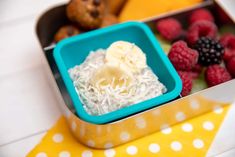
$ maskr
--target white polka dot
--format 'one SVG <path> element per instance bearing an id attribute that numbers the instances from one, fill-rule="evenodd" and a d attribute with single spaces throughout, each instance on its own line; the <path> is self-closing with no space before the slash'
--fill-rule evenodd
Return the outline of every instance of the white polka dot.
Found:
<path id="1" fill-rule="evenodd" d="M 37 154 L 36 157 L 47 157 L 47 154 L 43 152 L 41 152 Z"/>
<path id="2" fill-rule="evenodd" d="M 173 131 L 172 130 L 169 126 L 170 125 L 165 124 L 161 126 L 161 132 L 164 134 L 169 134 Z"/>
<path id="3" fill-rule="evenodd" d="M 59 133 L 58 133 L 53 136 L 53 140 L 55 143 L 59 143 L 63 141 L 63 135 Z"/>
<path id="4" fill-rule="evenodd" d="M 116 153 L 114 149 L 108 149 L 104 151 L 105 156 L 108 157 L 114 157 Z"/>
<path id="5" fill-rule="evenodd" d="M 128 141 L 130 137 L 129 133 L 127 132 L 122 132 L 120 135 L 120 139 L 123 141 Z"/>
<path id="6" fill-rule="evenodd" d="M 104 147 L 107 148 L 112 148 L 113 146 L 113 144 L 109 142 L 105 144 Z"/>
<path id="7" fill-rule="evenodd" d="M 139 116 L 136 120 L 136 126 L 140 129 L 142 129 L 146 127 L 146 122 L 144 118 L 140 117 Z"/>
<path id="8" fill-rule="evenodd" d="M 204 144 L 204 142 L 200 139 L 195 139 L 193 142 L 193 146 L 198 149 L 199 149 L 203 148 Z"/>
<path id="9" fill-rule="evenodd" d="M 95 142 L 92 140 L 88 140 L 87 143 L 88 146 L 93 147 L 95 146 Z"/>
<path id="10" fill-rule="evenodd" d="M 83 151 L 82 156 L 83 157 L 92 157 L 93 155 L 93 153 L 91 151 L 87 150 L 85 151 Z"/>
<path id="11" fill-rule="evenodd" d="M 176 120 L 180 122 L 181 121 L 185 120 L 185 114 L 182 112 L 178 112 L 175 117 L 176 117 Z"/>
<path id="12" fill-rule="evenodd" d="M 149 151 L 153 153 L 158 153 L 160 150 L 160 146 L 157 144 L 153 143 L 149 145 Z"/>
<path id="13" fill-rule="evenodd" d="M 200 103 L 199 105 L 198 101 L 193 99 L 193 100 L 190 101 L 190 107 L 195 110 L 199 109 L 200 107 Z"/>
<path id="14" fill-rule="evenodd" d="M 220 106 L 215 106 L 213 111 L 215 112 L 213 113 L 220 114 L 223 112 L 223 108 Z"/>
<path id="15" fill-rule="evenodd" d="M 129 155 L 135 155 L 138 151 L 138 150 L 136 146 L 129 146 L 129 148 L 128 146 L 126 150 Z"/>
<path id="16" fill-rule="evenodd" d="M 186 132 L 191 132 L 193 130 L 193 126 L 189 123 L 186 123 L 182 125 L 182 130 Z"/>
<path id="17" fill-rule="evenodd" d="M 155 110 L 151 113 L 156 116 L 160 115 L 160 110 L 158 109 Z"/>
<path id="18" fill-rule="evenodd" d="M 71 123 L 71 127 L 73 131 L 75 131 L 77 126 L 75 122 L 74 121 Z"/>
<path id="19" fill-rule="evenodd" d="M 214 129 L 214 124 L 213 123 L 209 121 L 205 121 L 203 124 L 203 128 L 206 130 L 210 131 Z"/>
<path id="20" fill-rule="evenodd" d="M 67 151 L 62 151 L 61 153 L 60 151 L 59 157 L 70 157 L 70 153 Z"/>
<path id="21" fill-rule="evenodd" d="M 176 151 L 180 151 L 182 148 L 182 144 L 180 142 L 176 141 L 175 141 L 171 143 L 171 146 L 172 150 Z"/>

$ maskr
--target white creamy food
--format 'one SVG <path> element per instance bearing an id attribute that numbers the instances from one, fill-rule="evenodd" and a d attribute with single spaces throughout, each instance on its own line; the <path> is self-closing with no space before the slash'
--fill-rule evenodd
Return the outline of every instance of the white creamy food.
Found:
<path id="1" fill-rule="evenodd" d="M 147 100 L 161 95 L 166 92 L 167 89 L 165 87 L 158 79 L 158 78 L 146 64 L 146 59 L 145 55 L 140 48 L 135 45 L 134 44 L 122 41 L 118 41 L 110 46 L 107 50 L 99 49 L 99 50 L 90 52 L 90 53 L 83 63 L 72 68 L 69 71 L 70 76 L 73 81 L 74 85 L 82 103 L 84 108 L 88 114 L 93 115 L 100 115 L 104 114 Z"/>

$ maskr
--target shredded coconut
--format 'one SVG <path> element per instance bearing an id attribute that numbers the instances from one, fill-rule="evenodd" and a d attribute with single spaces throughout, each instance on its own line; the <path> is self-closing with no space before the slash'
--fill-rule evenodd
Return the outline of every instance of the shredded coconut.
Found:
<path id="1" fill-rule="evenodd" d="M 158 78 L 152 71 L 149 67 L 144 68 L 140 73 L 134 74 L 134 80 L 130 85 L 126 86 L 126 78 L 120 78 L 124 80 L 124 86 L 119 86 L 113 87 L 114 79 L 111 84 L 103 87 L 102 90 L 98 89 L 97 86 L 90 83 L 90 80 L 93 76 L 94 72 L 96 72 L 99 68 L 105 64 L 104 60 L 105 56 L 105 50 L 100 49 L 96 51 L 92 51 L 81 65 L 77 65 L 69 70 L 69 73 L 80 99 L 83 104 L 84 109 L 86 110 L 88 114 L 93 115 L 100 115 L 108 113 L 119 109 L 125 107 L 138 103 L 142 101 L 156 97 L 161 95 L 167 91 L 166 87 L 158 80 Z M 98 84 L 104 80 L 99 80 Z"/>

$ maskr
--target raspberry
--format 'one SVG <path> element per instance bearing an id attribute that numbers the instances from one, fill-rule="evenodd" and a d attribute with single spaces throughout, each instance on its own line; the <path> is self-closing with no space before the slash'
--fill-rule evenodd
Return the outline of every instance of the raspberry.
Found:
<path id="1" fill-rule="evenodd" d="M 235 77 L 235 56 L 233 57 L 226 63 L 226 67 L 230 74 L 234 77 Z"/>
<path id="2" fill-rule="evenodd" d="M 231 58 L 235 56 L 235 50 L 233 50 L 225 49 L 224 53 L 223 58 L 225 62 L 229 61 Z"/>
<path id="3" fill-rule="evenodd" d="M 225 49 L 225 51 L 223 57 L 223 58 L 225 61 L 226 62 L 231 58 L 234 56 L 235 56 L 235 35 L 231 34 L 227 34 L 223 35 L 220 39 L 221 46 L 222 45 L 223 45 Z"/>
<path id="4" fill-rule="evenodd" d="M 191 15 L 189 19 L 189 24 L 192 24 L 198 21 L 202 20 L 211 21 L 209 22 L 214 22 L 214 18 L 210 12 L 211 11 L 209 11 L 206 9 L 197 9 L 199 10 L 195 10 Z"/>
<path id="5" fill-rule="evenodd" d="M 183 86 L 181 93 L 181 96 L 184 96 L 189 95 L 192 89 L 193 84 L 191 76 L 187 73 L 189 72 L 178 71 L 178 73 L 181 79 Z"/>
<path id="6" fill-rule="evenodd" d="M 200 64 L 196 64 L 190 73 L 190 74 L 193 79 L 197 79 L 201 73 L 203 69 L 203 68 Z"/>
<path id="7" fill-rule="evenodd" d="M 164 39 L 165 38 L 167 40 L 171 41 L 177 38 L 181 35 L 182 29 L 182 27 L 180 23 L 176 19 L 172 18 L 168 18 L 166 19 L 160 20 L 157 24 L 157 29 Z"/>
<path id="8" fill-rule="evenodd" d="M 199 77 L 199 73 L 194 72 L 190 71 L 189 73 L 188 71 L 188 75 L 193 79 L 197 79 Z"/>
<path id="9" fill-rule="evenodd" d="M 168 55 L 169 58 L 172 63 L 177 70 L 180 70 L 189 71 L 196 65 L 198 58 L 198 53 L 197 51 L 190 48 L 187 45 L 184 41 L 178 41 L 173 44 Z"/>
<path id="10" fill-rule="evenodd" d="M 231 76 L 227 70 L 225 68 L 218 65 L 213 65 L 209 66 L 206 70 L 205 75 L 205 79 L 209 87 L 214 86 L 227 81 L 231 80 Z"/>
<path id="11" fill-rule="evenodd" d="M 192 46 L 199 38 L 205 36 L 203 37 L 208 37 L 212 39 L 214 39 L 216 37 L 217 31 L 217 26 L 213 23 L 209 21 L 201 20 L 199 21 L 198 21 L 191 25 L 188 30 L 187 36 L 187 40 L 190 46 Z"/>
<path id="12" fill-rule="evenodd" d="M 221 45 L 221 44 L 214 40 L 207 37 L 201 37 L 196 43 L 194 47 L 198 51 L 199 55 L 199 63 L 204 66 L 212 65 L 213 64 L 217 64 L 221 63 L 224 50 L 224 49 Z"/>
<path id="13" fill-rule="evenodd" d="M 220 42 L 224 47 L 235 50 L 235 35 L 231 34 L 227 34 L 223 35 L 220 39 Z"/>
<path id="14" fill-rule="evenodd" d="M 194 68 L 193 67 L 192 72 L 195 72 L 200 74 L 202 72 L 203 68 L 200 64 L 196 64 Z"/>

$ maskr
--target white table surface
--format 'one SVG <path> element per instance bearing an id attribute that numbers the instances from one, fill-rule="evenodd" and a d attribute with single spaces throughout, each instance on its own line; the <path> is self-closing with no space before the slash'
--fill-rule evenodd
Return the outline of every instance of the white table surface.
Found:
<path id="1" fill-rule="evenodd" d="M 35 25 L 37 19 L 42 12 L 56 4 L 66 3 L 69 0 L 39 0 L 35 1 L 31 0 L 0 0 L 0 100 L 1 98 L 0 107 L 0 157 L 23 157 L 39 142 L 46 132 L 56 121 L 61 114 L 57 105 L 58 101 L 52 91 L 46 70 L 45 61 L 35 33 Z M 227 116 L 207 156 L 230 157 L 235 156 L 235 117 L 235 108 L 234 106 Z"/>

